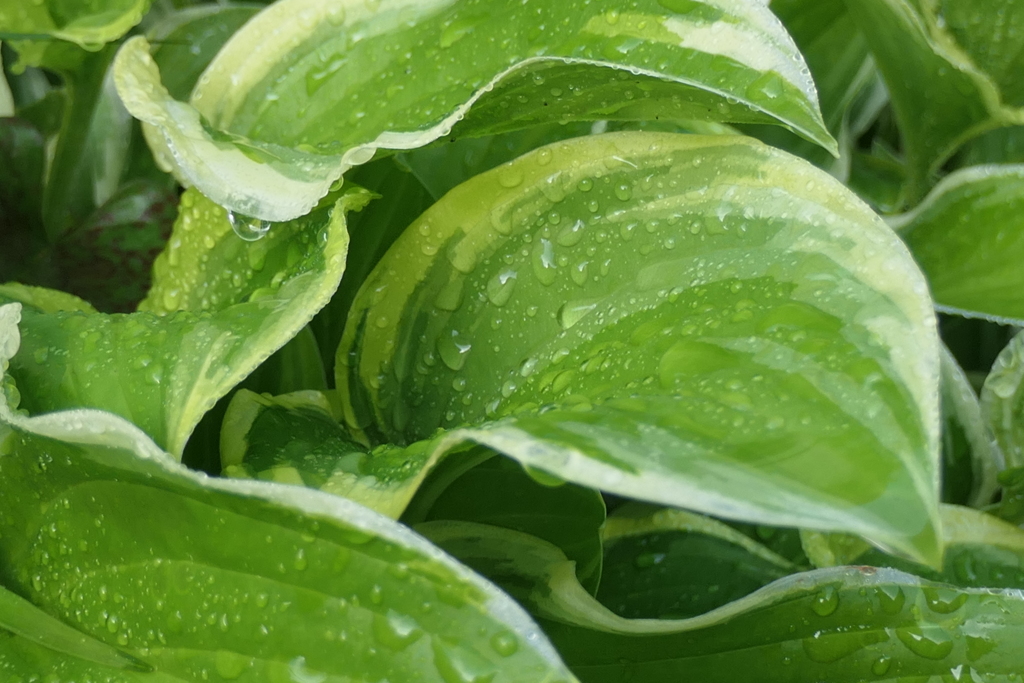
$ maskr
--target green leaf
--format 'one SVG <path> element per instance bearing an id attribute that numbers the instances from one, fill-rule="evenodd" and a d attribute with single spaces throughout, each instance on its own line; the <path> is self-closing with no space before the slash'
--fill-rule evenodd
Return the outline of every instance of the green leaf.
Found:
<path id="1" fill-rule="evenodd" d="M 605 506 L 600 494 L 593 490 L 569 484 L 550 486 L 538 483 L 517 464 L 506 458 L 491 458 L 459 476 L 437 496 L 422 521 L 454 520 L 481 523 L 530 534 L 555 545 L 576 565 L 576 575 L 588 592 L 595 593 L 602 575 L 602 548 L 600 531 L 605 521 Z"/>
<path id="2" fill-rule="evenodd" d="M 1012 126 L 997 129 L 981 135 L 966 143 L 956 159 L 958 165 L 964 167 L 980 165 L 1005 163 L 1018 164 L 1024 163 L 1024 126 Z"/>
<path id="3" fill-rule="evenodd" d="M 869 44 L 879 69 L 884 76 L 903 138 L 910 173 L 908 191 L 909 198 L 914 202 L 924 195 L 930 185 L 931 176 L 964 142 L 977 135 L 1000 126 L 1024 123 L 1024 111 L 1014 105 L 1013 99 L 1000 92 L 997 80 L 972 61 L 947 28 L 942 27 L 938 2 L 921 3 L 916 0 L 847 0 L 851 16 L 856 20 Z M 949 5 L 968 6 L 967 2 L 941 2 L 943 15 Z"/>
<path id="4" fill-rule="evenodd" d="M 262 239 L 249 243 L 237 237 L 224 211 L 193 191 L 183 195 L 179 218 L 165 252 L 156 260 L 154 286 L 136 314 L 118 315 L 37 312 L 25 309 L 22 350 L 11 369 L 23 396 L 23 407 L 33 414 L 81 406 L 103 409 L 128 418 L 178 458 L 188 438 L 206 410 L 296 334 L 329 299 L 342 276 L 347 243 L 344 213 L 365 203 L 367 193 L 355 190 L 304 218 L 276 226 Z"/>
<path id="5" fill-rule="evenodd" d="M 13 95 L 4 73 L 2 56 L 0 56 L 0 118 L 13 117 L 15 114 L 15 105 Z"/>
<path id="6" fill-rule="evenodd" d="M 941 569 L 934 569 L 885 554 L 855 537 L 833 534 L 824 535 L 819 539 L 811 539 L 837 552 L 831 557 L 818 553 L 808 553 L 819 567 L 834 566 L 838 563 L 891 568 L 911 573 L 929 580 L 969 588 L 1024 588 L 1024 531 L 992 515 L 969 508 L 944 504 L 941 509 L 944 542 L 946 551 Z"/>
<path id="7" fill-rule="evenodd" d="M 0 25 L 4 33 L 3 38 L 17 41 L 14 46 L 21 51 L 27 50 L 34 55 L 37 46 L 28 41 L 44 39 L 48 36 L 73 43 L 89 50 L 97 50 L 105 44 L 120 37 L 141 21 L 152 0 L 43 0 L 36 2 L 24 2 L 20 0 L 1 0 L 0 5 Z"/>
<path id="8" fill-rule="evenodd" d="M 497 581 L 536 613 L 567 664 L 584 683 L 611 683 L 629 679 L 650 682 L 690 680 L 713 683 L 749 680 L 753 670 L 759 682 L 821 681 L 855 683 L 867 680 L 917 681 L 951 673 L 1009 683 L 1018 672 L 1023 651 L 1019 635 L 1024 623 L 1024 600 L 1018 590 L 954 588 L 891 569 L 845 567 L 813 571 L 785 577 L 741 599 L 701 616 L 682 620 L 625 619 L 614 614 L 584 592 L 558 549 L 532 537 L 483 525 L 432 523 L 418 529 L 454 556 Z"/>
<path id="9" fill-rule="evenodd" d="M 533 126 L 524 130 L 482 137 L 459 138 L 397 155 L 398 162 L 408 167 L 435 199 L 439 199 L 457 186 L 477 175 L 544 145 L 563 140 L 590 134 L 595 126 L 600 127 L 600 123 L 578 122 L 574 123 L 553 123 Z"/>
<path id="10" fill-rule="evenodd" d="M 1014 0 L 942 0 L 935 4 L 944 27 L 957 43 L 970 56 L 971 60 L 995 81 L 1005 102 L 1015 106 L 1024 106 L 1024 85 L 1019 76 L 1024 66 L 1024 51 L 1022 47 L 1024 39 L 1024 6 Z"/>
<path id="11" fill-rule="evenodd" d="M 1018 325 L 1024 323 L 1024 275 L 1019 264 L 1024 261 L 1024 233 L 1019 226 L 1019 216 L 1024 207 L 1024 165 L 993 165 L 960 170 L 945 178 L 920 205 L 910 212 L 890 219 L 891 223 L 902 235 L 927 276 L 940 310 Z"/>
<path id="12" fill-rule="evenodd" d="M 428 192 L 414 175 L 400 168 L 393 158 L 386 158 L 363 165 L 351 171 L 345 180 L 380 195 L 380 201 L 374 202 L 350 218 L 348 225 L 350 241 L 346 270 L 341 283 L 329 302 L 311 322 L 311 328 L 316 336 L 327 374 L 333 381 L 336 350 L 341 339 L 349 310 L 357 292 L 369 273 L 401 232 L 434 201 Z"/>
<path id="13" fill-rule="evenodd" d="M 982 388 L 981 399 L 983 412 L 1009 467 L 1016 468 L 1024 466 L 1024 331 L 1016 335 L 998 357 Z"/>
<path id="14" fill-rule="evenodd" d="M 151 671 L 151 667 L 134 657 L 90 637 L 52 617 L 22 598 L 0 586 L 0 635 L 6 630 L 55 652 L 67 654 L 114 669 L 128 669 L 145 672 Z M 0 643 L 0 653 L 5 648 Z"/>
<path id="15" fill-rule="evenodd" d="M 770 5 L 771 11 L 778 16 L 796 44 L 807 63 L 816 86 L 824 122 L 831 135 L 844 147 L 843 126 L 849 111 L 859 95 L 871 86 L 877 72 L 869 57 L 867 44 L 842 0 L 773 0 Z M 837 160 L 823 150 L 779 127 L 758 126 L 747 129 L 765 142 L 810 160 L 820 167 L 832 170 L 838 177 L 842 177 L 841 168 L 849 151 L 843 149 L 841 158 Z"/>
<path id="16" fill-rule="evenodd" d="M 17 301 L 45 313 L 70 312 L 95 313 L 96 309 L 89 303 L 76 296 L 65 292 L 15 283 L 6 283 L 0 286 L 0 299 L 11 301 Z"/>
<path id="17" fill-rule="evenodd" d="M 392 518 L 399 517 L 415 492 L 421 478 L 408 478 L 409 471 L 419 474 L 419 468 L 404 458 L 401 449 L 387 449 L 395 456 L 389 458 L 378 452 L 371 455 L 339 422 L 329 399 L 321 392 L 298 392 L 275 397 L 262 396 L 244 389 L 236 393 L 225 416 L 221 434 L 221 456 L 225 476 L 239 478 L 254 478 L 309 487 L 347 498 Z"/>
<path id="18" fill-rule="evenodd" d="M 604 570 L 598 600 L 617 614 L 629 618 L 679 619 L 699 615 L 738 599 L 796 570 L 792 564 L 727 525 L 707 517 L 672 509 L 652 510 L 649 506 L 627 504 L 610 517 L 604 528 L 605 549 Z"/>
<path id="19" fill-rule="evenodd" d="M 147 31 L 147 38 L 153 43 L 152 56 L 164 79 L 163 83 L 172 98 L 179 100 L 187 99 L 203 71 L 231 36 L 264 6 L 260 4 L 219 2 L 214 5 L 200 5 L 183 9 L 169 14 Z"/>
<path id="20" fill-rule="evenodd" d="M 943 501 L 980 508 L 991 503 L 998 489 L 997 475 L 1005 466 L 1004 459 L 983 417 L 978 398 L 966 375 L 947 348 L 943 344 L 941 359 L 941 376 L 943 432 Z"/>
<path id="21" fill-rule="evenodd" d="M 465 183 L 421 216 L 394 245 L 360 291 L 338 352 L 336 383 L 346 402 L 346 421 L 378 442 L 411 443 L 460 426 L 437 442 L 440 450 L 467 440 L 494 448 L 524 463 L 585 486 L 732 519 L 784 526 L 849 530 L 917 557 L 938 558 L 933 524 L 938 488 L 938 344 L 924 280 L 894 234 L 869 210 L 830 177 L 800 160 L 745 138 L 638 133 L 586 137 L 546 147 Z"/>
<path id="22" fill-rule="evenodd" d="M 578 120 L 704 120 L 778 123 L 833 151 L 836 146 L 820 120 L 814 87 L 799 52 L 763 3 L 687 2 L 679 6 L 651 0 L 596 0 L 586 4 L 542 3 L 527 6 L 515 0 L 399 1 L 359 8 L 343 1 L 285 0 L 264 10 L 233 37 L 203 75 L 188 105 L 175 101 L 160 84 L 160 74 L 141 37 L 126 42 L 117 60 L 118 89 L 130 111 L 147 124 L 157 158 L 180 179 L 231 210 L 269 220 L 286 220 L 305 213 L 349 167 L 368 161 L 377 150 L 414 149 L 448 135 L 473 136 L 498 133 L 543 123 Z"/>
<path id="23" fill-rule="evenodd" d="M 42 206 L 42 217 L 48 239 L 52 242 L 85 220 L 99 206 L 112 196 L 118 184 L 128 153 L 132 120 L 118 98 L 108 71 L 115 50 L 112 46 L 95 53 L 84 53 L 70 46 L 57 44 L 50 47 L 41 63 L 62 76 L 66 94 L 61 123 L 53 158 L 47 167 Z"/>
<path id="24" fill-rule="evenodd" d="M 93 410 L 68 411 L 30 418 L 14 415 L 0 400 L 0 495 L 8 506 L 0 523 L 0 575 L 5 585 L 57 619 L 72 622 L 87 635 L 145 658 L 167 680 L 201 681 L 202 673 L 258 681 L 422 681 L 426 683 L 539 681 L 572 681 L 553 649 L 524 612 L 501 592 L 399 524 L 336 496 L 269 483 L 211 479 L 181 467 L 136 428 L 115 415 Z M 0 307 L 0 366 L 17 350 L 18 305 Z M 23 669 L 12 675 L 34 676 L 39 670 Z M 0 668 L 11 666 L 5 652 Z"/>

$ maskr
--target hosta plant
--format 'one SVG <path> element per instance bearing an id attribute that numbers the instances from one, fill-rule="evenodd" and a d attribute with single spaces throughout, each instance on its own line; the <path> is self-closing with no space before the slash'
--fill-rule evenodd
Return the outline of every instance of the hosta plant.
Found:
<path id="1" fill-rule="evenodd" d="M 317 683 L 700 682 L 1019 681 L 1024 667 L 1024 340 L 1015 326 L 1024 323 L 1024 80 L 1024 1 L 1006 0 L 280 0 L 272 5 L 180 0 L 0 0 L 4 69 L 0 87 L 0 640 L 0 683 L 173 683 L 221 681 Z"/>

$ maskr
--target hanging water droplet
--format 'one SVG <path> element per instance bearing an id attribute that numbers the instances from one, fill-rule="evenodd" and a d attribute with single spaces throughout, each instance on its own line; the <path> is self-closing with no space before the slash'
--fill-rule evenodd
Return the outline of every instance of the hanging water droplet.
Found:
<path id="1" fill-rule="evenodd" d="M 243 215 L 228 211 L 227 218 L 235 234 L 245 241 L 252 242 L 262 239 L 269 231 L 271 226 L 270 222 Z"/>

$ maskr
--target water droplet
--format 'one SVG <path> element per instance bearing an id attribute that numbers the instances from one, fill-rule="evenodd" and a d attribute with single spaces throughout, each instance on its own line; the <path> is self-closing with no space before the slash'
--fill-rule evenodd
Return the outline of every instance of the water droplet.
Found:
<path id="1" fill-rule="evenodd" d="M 327 679 L 326 675 L 309 669 L 306 665 L 306 660 L 304 656 L 299 656 L 289 662 L 288 669 L 288 673 L 293 683 L 322 683 Z"/>
<path id="2" fill-rule="evenodd" d="M 880 603 L 881 608 L 886 614 L 893 615 L 897 614 L 903 609 L 906 598 L 901 588 L 897 586 L 881 586 L 876 589 L 876 596 Z"/>
<path id="3" fill-rule="evenodd" d="M 514 654 L 518 649 L 518 640 L 515 635 L 508 631 L 500 631 L 493 636 L 490 641 L 491 646 L 497 654 L 503 657 L 508 657 Z"/>
<path id="4" fill-rule="evenodd" d="M 532 263 L 534 272 L 538 280 L 545 286 L 551 285 L 555 281 L 556 275 L 556 267 L 553 244 L 548 240 L 541 238 L 535 245 L 532 252 Z"/>
<path id="5" fill-rule="evenodd" d="M 932 587 L 925 587 L 923 591 L 926 601 L 927 606 L 934 612 L 941 614 L 948 614 L 956 611 L 962 607 L 966 602 L 968 597 L 967 593 L 950 588 Z"/>
<path id="6" fill-rule="evenodd" d="M 577 324 L 580 320 L 597 307 L 599 302 L 591 300 L 589 301 L 569 301 L 562 305 L 558 310 L 557 315 L 558 321 L 561 327 L 566 330 Z"/>
<path id="7" fill-rule="evenodd" d="M 814 598 L 811 605 L 813 611 L 820 616 L 825 617 L 834 613 L 839 605 L 839 596 L 838 592 L 834 586 L 827 586 L 819 592 Z"/>
<path id="8" fill-rule="evenodd" d="M 952 652 L 954 644 L 951 635 L 939 626 L 932 624 L 924 624 L 920 626 L 913 626 L 896 629 L 897 637 L 906 647 L 916 654 L 927 659 L 940 660 L 946 657 Z"/>
<path id="9" fill-rule="evenodd" d="M 421 637 L 424 633 L 416 621 L 412 617 L 399 613 L 394 610 L 388 610 L 387 615 L 374 614 L 373 623 L 373 634 L 379 642 L 390 649 L 397 651 L 405 649 Z"/>
<path id="10" fill-rule="evenodd" d="M 465 341 L 457 330 L 452 330 L 450 334 L 439 337 L 436 345 L 438 353 L 446 366 L 454 371 L 461 370 L 465 363 L 472 346 L 468 341 Z"/>
<path id="11" fill-rule="evenodd" d="M 235 234 L 245 241 L 252 242 L 262 239 L 269 231 L 271 226 L 270 222 L 258 219 L 228 211 L 227 218 Z"/>
<path id="12" fill-rule="evenodd" d="M 884 676 L 889 670 L 891 666 L 891 657 L 883 655 L 877 658 L 872 664 L 871 669 L 873 674 L 877 676 Z"/>
<path id="13" fill-rule="evenodd" d="M 508 188 L 514 188 L 520 185 L 523 181 L 523 176 L 521 170 L 515 165 L 506 165 L 499 170 L 497 175 L 499 184 L 503 187 Z"/>
<path id="14" fill-rule="evenodd" d="M 297 552 L 293 564 L 294 569 L 298 571 L 302 571 L 306 569 L 308 565 L 308 562 L 305 555 L 305 550 L 300 548 Z"/>
<path id="15" fill-rule="evenodd" d="M 570 276 L 574 283 L 581 287 L 587 282 L 589 261 L 583 261 L 576 264 L 570 271 Z"/>
<path id="16" fill-rule="evenodd" d="M 442 679 L 447 683 L 487 683 L 496 675 L 492 664 L 475 653 L 456 646 L 449 646 L 435 641 L 433 645 L 434 663 Z"/>
<path id="17" fill-rule="evenodd" d="M 233 680 L 239 678 L 251 664 L 251 659 L 238 653 L 225 650 L 220 650 L 216 653 L 215 660 L 215 670 L 220 677 L 226 680 Z"/>
<path id="18" fill-rule="evenodd" d="M 516 283 L 517 273 L 511 269 L 504 269 L 489 280 L 486 286 L 486 293 L 488 298 L 493 305 L 500 307 L 505 305 L 509 300 L 513 292 Z"/>
<path id="19" fill-rule="evenodd" d="M 574 246 L 580 242 L 583 236 L 583 231 L 585 227 L 585 223 L 581 220 L 577 220 L 573 224 L 566 227 L 561 230 L 556 238 L 559 245 L 566 247 L 570 247 Z"/>

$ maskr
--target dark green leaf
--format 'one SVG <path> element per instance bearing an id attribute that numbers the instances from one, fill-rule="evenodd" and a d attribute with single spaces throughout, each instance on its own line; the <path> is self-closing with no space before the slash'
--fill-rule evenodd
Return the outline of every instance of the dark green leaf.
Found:
<path id="1" fill-rule="evenodd" d="M 677 510 L 660 510 L 628 505 L 619 509 L 606 523 L 603 536 L 606 544 L 601 588 L 597 595 L 598 600 L 617 614 L 627 618 L 681 619 L 699 615 L 727 604 L 795 571 L 793 565 L 730 527 L 709 518 Z"/>

